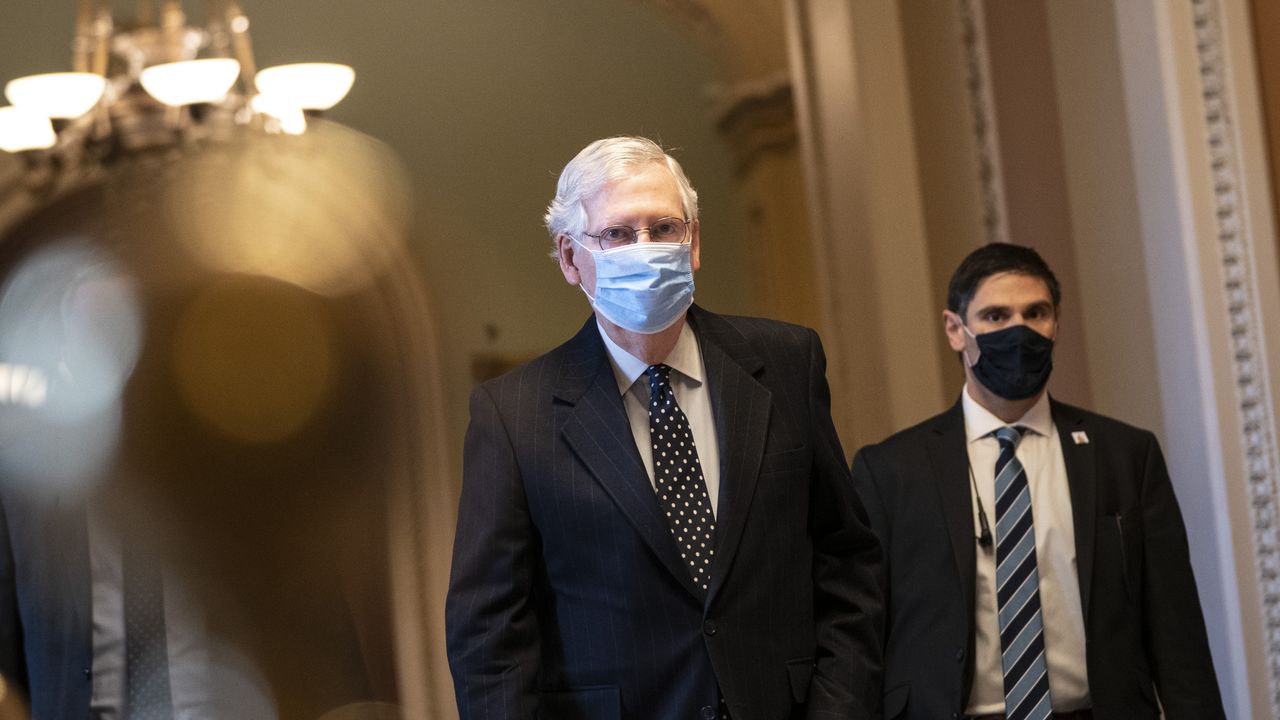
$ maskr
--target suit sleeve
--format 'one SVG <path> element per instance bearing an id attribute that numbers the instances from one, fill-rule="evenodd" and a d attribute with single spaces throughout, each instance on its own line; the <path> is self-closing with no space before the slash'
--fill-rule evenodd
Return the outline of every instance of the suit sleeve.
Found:
<path id="1" fill-rule="evenodd" d="M 8 511 L 3 500 L 0 498 L 0 672 L 7 681 L 15 683 L 25 691 L 28 689 L 23 636 L 18 607 L 15 559 L 8 524 Z"/>
<path id="2" fill-rule="evenodd" d="M 890 576 L 892 525 L 880 486 L 872 469 L 871 451 L 864 447 L 854 457 L 851 468 L 854 487 L 868 515 L 871 528 L 881 545 L 883 556 L 879 571 L 878 580 L 884 608 L 889 608 L 891 601 L 891 591 Z M 887 621 L 877 628 L 880 647 L 887 646 Z"/>
<path id="3" fill-rule="evenodd" d="M 502 720 L 534 717 L 537 711 L 536 686 L 540 660 L 539 630 L 530 600 L 541 545 L 531 517 L 515 453 L 498 409 L 488 390 L 482 385 L 471 394 L 471 419 L 465 440 L 463 482 L 446 610 L 447 649 L 461 720 Z"/>
<path id="4" fill-rule="evenodd" d="M 810 392 L 815 443 L 810 515 L 814 546 L 814 592 L 817 650 L 807 706 L 807 718 L 871 718 L 878 701 L 882 656 L 880 634 L 883 621 L 883 599 L 878 579 L 882 560 L 881 548 L 869 525 L 868 516 L 852 485 L 844 454 L 831 418 L 829 389 L 825 375 L 825 357 L 817 334 L 810 334 Z"/>
<path id="5" fill-rule="evenodd" d="M 1144 551 L 1143 592 L 1145 631 L 1154 678 L 1166 720 L 1195 720 L 1225 718 L 1190 560 L 1185 528 L 1162 454 L 1154 437 L 1148 434 L 1143 485 L 1143 533 Z"/>

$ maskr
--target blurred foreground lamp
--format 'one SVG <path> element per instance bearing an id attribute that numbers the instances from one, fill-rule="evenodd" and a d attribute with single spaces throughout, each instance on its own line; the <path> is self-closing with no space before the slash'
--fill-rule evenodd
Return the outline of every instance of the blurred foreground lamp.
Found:
<path id="1" fill-rule="evenodd" d="M 77 23 L 71 72 L 52 72 L 13 79 L 4 86 L 4 96 L 12 106 L 0 108 L 0 151 L 26 155 L 29 168 L 43 167 L 62 172 L 108 161 L 124 152 L 224 136 L 229 125 L 252 126 L 268 133 L 300 134 L 306 130 L 305 116 L 332 108 L 347 95 L 355 78 L 351 67 L 328 63 L 304 63 L 268 68 L 256 73 L 248 32 L 250 24 L 236 0 L 208 0 L 208 18 L 204 26 L 189 25 L 180 0 L 139 1 L 136 19 L 126 23 L 114 20 L 111 0 L 77 0 Z M 49 173 L 33 173 L 48 183 Z"/>
<path id="2" fill-rule="evenodd" d="M 139 1 L 136 21 L 116 23 L 109 0 L 77 0 L 79 20 L 71 71 L 0 82 L 10 107 L 0 108 L 0 434 L 0 486 L 7 518 L 30 506 L 38 553 L 19 553 L 23 588 L 38 600 L 67 594 L 66 574 L 42 560 L 54 556 L 74 570 L 96 547 L 84 531 L 81 501 L 128 531 L 128 544 L 175 571 L 199 611 L 202 666 L 197 686 L 212 718 L 436 717 L 427 707 L 376 712 L 401 687 L 426 687 L 433 632 L 415 619 L 428 616 L 427 553 L 425 513 L 449 513 L 444 472 L 436 360 L 426 308 L 404 240 L 412 198 L 403 168 L 386 145 L 317 115 L 341 100 L 353 83 L 351 68 L 313 63 L 256 72 L 247 34 L 250 25 L 234 1 L 204 0 L 211 13 L 204 26 L 189 26 L 178 2 Z M 55 646 L 62 636 L 40 628 Z M 35 718 L 54 711 L 36 704 Z"/>

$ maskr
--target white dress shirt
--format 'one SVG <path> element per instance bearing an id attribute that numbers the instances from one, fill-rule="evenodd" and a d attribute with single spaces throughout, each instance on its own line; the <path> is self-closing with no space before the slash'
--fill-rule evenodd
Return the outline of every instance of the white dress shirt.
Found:
<path id="1" fill-rule="evenodd" d="M 1072 506 L 1060 438 L 1052 420 L 1047 392 L 1021 419 L 1007 425 L 1026 428 L 1015 454 L 1025 469 L 1031 498 L 1046 660 L 1053 711 L 1062 712 L 1090 707 L 1086 662 L 1085 630 L 1078 580 Z M 1005 714 L 1005 707 L 996 590 L 996 560 L 994 542 L 990 550 L 976 544 L 975 633 L 974 679 L 966 714 Z M 994 471 L 1000 444 L 991 433 L 1006 424 L 972 399 L 966 385 L 962 397 L 970 469 L 993 535 L 996 527 L 994 488 Z M 975 536 L 979 533 L 978 503 L 973 502 Z"/>
<path id="2" fill-rule="evenodd" d="M 688 419 L 702 469 L 713 514 L 718 518 L 718 495 L 720 480 L 718 443 L 712 406 L 702 355 L 695 335 L 686 321 L 673 349 L 662 362 L 672 368 L 670 381 L 677 403 Z M 648 364 L 630 354 L 611 339 L 603 328 L 598 326 L 608 353 L 636 445 L 652 485 L 656 486 L 649 427 L 648 410 L 650 394 L 646 372 Z"/>
<path id="3" fill-rule="evenodd" d="M 92 717 L 102 720 L 114 720 L 122 717 L 125 692 L 125 618 L 123 596 L 123 573 L 120 541 L 99 514 L 90 512 L 90 551 L 92 586 L 93 649 L 92 668 L 93 685 L 91 703 Z M 176 720 L 211 720 L 216 717 L 206 680 L 209 674 L 208 641 L 200 613 L 182 590 L 176 577 L 166 571 L 164 609 L 170 686 Z"/>
<path id="4" fill-rule="evenodd" d="M 244 654 L 209 634 L 199 601 L 187 591 L 179 575 L 164 570 L 164 609 L 169 678 L 174 720 L 212 720 L 229 717 L 249 717 L 273 720 L 276 716 L 265 685 Z M 98 720 L 122 720 L 126 694 L 125 621 L 121 543 L 102 513 L 90 508 L 89 531 L 92 592 L 92 685 L 89 717 Z"/>

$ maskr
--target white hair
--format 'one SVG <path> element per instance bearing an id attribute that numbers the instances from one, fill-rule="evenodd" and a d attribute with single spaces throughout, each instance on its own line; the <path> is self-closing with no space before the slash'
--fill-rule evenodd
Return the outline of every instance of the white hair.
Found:
<path id="1" fill-rule="evenodd" d="M 562 234 L 577 238 L 586 231 L 587 215 L 583 201 L 599 192 L 607 185 L 630 177 L 637 168 L 652 163 L 662 164 L 671 172 L 678 185 L 684 218 L 692 222 L 698 218 L 697 194 L 679 163 L 656 143 L 646 138 L 633 136 L 618 136 L 598 140 L 585 147 L 566 165 L 559 177 L 556 195 L 548 207 L 543 220 L 553 240 L 552 258 L 557 257 L 556 239 Z"/>

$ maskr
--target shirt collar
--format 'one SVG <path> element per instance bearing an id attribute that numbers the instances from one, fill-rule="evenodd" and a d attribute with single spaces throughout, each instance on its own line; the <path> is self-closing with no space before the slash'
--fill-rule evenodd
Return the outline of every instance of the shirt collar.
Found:
<path id="1" fill-rule="evenodd" d="M 1012 426 L 1021 426 L 1042 436 L 1049 437 L 1052 433 L 1052 419 L 1048 393 L 1043 393 L 1038 401 L 1020 418 L 1012 423 L 1006 423 L 997 417 L 971 397 L 967 382 L 962 392 L 962 404 L 964 415 L 967 441 L 971 443 L 989 435 L 996 430 L 1007 425 Z"/>
<path id="2" fill-rule="evenodd" d="M 688 322 L 685 322 L 675 345 L 663 362 L 682 375 L 699 385 L 703 382 L 703 375 L 699 349 L 696 338 Z M 625 394 L 645 372 L 649 365 L 631 354 L 613 341 L 597 320 L 598 330 L 606 346 L 620 394 Z"/>

